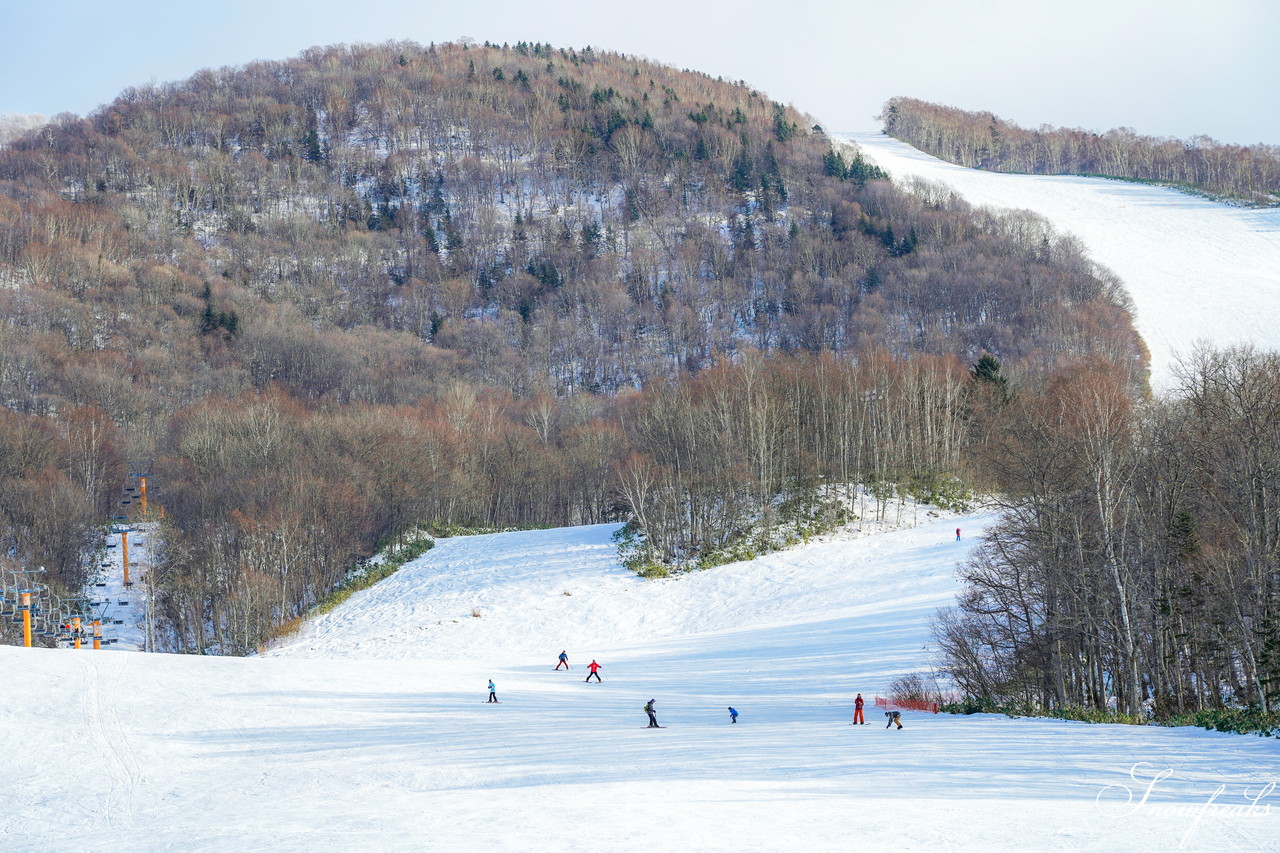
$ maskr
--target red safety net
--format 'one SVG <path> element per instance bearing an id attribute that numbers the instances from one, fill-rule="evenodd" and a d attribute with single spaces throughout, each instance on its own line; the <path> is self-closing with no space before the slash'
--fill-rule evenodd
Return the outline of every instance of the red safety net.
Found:
<path id="1" fill-rule="evenodd" d="M 876 706 L 881 708 L 892 709 L 912 710 L 925 712 L 938 713 L 938 703 L 914 700 L 905 700 L 897 701 L 877 696 L 875 699 Z"/>

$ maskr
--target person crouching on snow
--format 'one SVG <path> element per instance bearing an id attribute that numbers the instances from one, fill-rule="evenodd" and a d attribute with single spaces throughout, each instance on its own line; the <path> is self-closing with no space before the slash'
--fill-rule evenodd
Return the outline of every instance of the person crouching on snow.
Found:
<path id="1" fill-rule="evenodd" d="M 900 717 L 901 717 L 901 711 L 886 711 L 885 715 L 889 720 L 885 728 L 889 728 L 896 723 L 898 731 L 903 728 Z"/>

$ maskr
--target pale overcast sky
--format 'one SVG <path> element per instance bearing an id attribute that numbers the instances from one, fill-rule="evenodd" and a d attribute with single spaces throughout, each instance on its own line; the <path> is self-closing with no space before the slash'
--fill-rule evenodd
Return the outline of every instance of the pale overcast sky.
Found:
<path id="1" fill-rule="evenodd" d="M 1227 142 L 1280 144 L 1280 0 L 880 0 L 673 0 L 516 2 L 512 0 L 345 0 L 220 0 L 210 3 L 139 0 L 0 0 L 0 113 L 88 113 L 131 85 L 185 79 L 198 69 L 290 57 L 313 45 L 410 39 L 423 44 L 470 37 L 479 42 L 543 41 L 559 47 L 592 45 L 746 82 L 774 99 L 793 104 L 833 131 L 854 131 L 878 128 L 874 117 L 889 96 L 905 95 L 995 114 L 1028 128 L 1046 124 L 1099 130 L 1128 125 L 1143 134 L 1184 138 L 1202 134 Z"/>

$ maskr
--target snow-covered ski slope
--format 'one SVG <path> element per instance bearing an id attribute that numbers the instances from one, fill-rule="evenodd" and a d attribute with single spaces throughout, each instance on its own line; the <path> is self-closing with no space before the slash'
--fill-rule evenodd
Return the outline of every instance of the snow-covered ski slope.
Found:
<path id="1" fill-rule="evenodd" d="M 955 594 L 954 568 L 993 517 L 929 518 L 909 530 L 835 539 L 678 579 L 650 582 L 631 576 L 615 562 L 608 525 L 446 540 L 388 580 L 357 595 L 284 648 L 250 660 L 2 647 L 0 850 L 477 850 L 983 850 L 1274 850 L 1280 847 L 1279 797 L 1260 791 L 1280 773 L 1280 743 L 1200 731 L 906 713 L 904 731 L 887 730 L 871 698 L 928 658 L 928 617 Z M 1262 804 L 1252 815 L 1199 811 L 1223 785 L 1214 805 Z M 851 727 L 852 698 L 860 690 L 868 700 L 868 726 Z M 642 705 L 652 697 L 665 730 L 648 730 Z M 590 659 L 602 663 L 603 684 L 583 683 Z M 553 671 L 560 649 L 568 650 L 572 672 Z M 500 705 L 485 704 L 487 679 L 495 680 Z M 1146 781 L 1169 770 L 1144 800 Z M 742 712 L 738 725 L 729 725 L 729 705 Z"/>
<path id="2" fill-rule="evenodd" d="M 881 133 L 842 134 L 899 182 L 913 176 L 949 184 L 973 205 L 1030 210 L 1045 216 L 1061 231 L 1075 234 L 1084 242 L 1092 258 L 1121 276 L 1134 302 L 1136 327 L 1152 352 L 1152 385 L 1158 390 L 1169 387 L 1177 354 L 1187 354 L 1198 340 L 1221 346 L 1250 342 L 1262 348 L 1280 349 L 1280 209 L 1251 209 L 1224 205 L 1170 189 L 1101 178 L 1002 174 L 964 168 L 943 162 Z"/>

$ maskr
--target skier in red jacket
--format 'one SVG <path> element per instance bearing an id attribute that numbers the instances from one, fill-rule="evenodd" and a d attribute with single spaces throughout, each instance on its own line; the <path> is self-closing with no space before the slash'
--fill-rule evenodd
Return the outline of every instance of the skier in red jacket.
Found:
<path id="1" fill-rule="evenodd" d="M 858 693 L 855 699 L 855 712 L 853 722 L 853 724 L 866 724 L 865 721 L 863 712 L 864 700 L 860 693 Z"/>
<path id="2" fill-rule="evenodd" d="M 601 666 L 593 659 L 588 666 L 590 672 L 585 681 L 589 682 L 591 677 L 595 676 L 599 684 L 601 679 L 598 673 Z"/>

